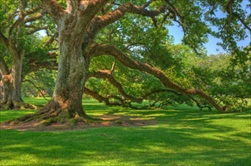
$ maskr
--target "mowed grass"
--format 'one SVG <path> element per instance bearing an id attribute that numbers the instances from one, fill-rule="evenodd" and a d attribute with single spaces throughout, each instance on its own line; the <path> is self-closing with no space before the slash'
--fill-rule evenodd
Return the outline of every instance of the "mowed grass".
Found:
<path id="1" fill-rule="evenodd" d="M 118 107 L 107 107 L 92 100 L 82 100 L 87 113 L 92 116 L 98 116 L 106 114 L 141 116 L 146 119 L 156 119 L 157 125 L 134 127 L 125 127 L 119 126 L 96 128 L 92 128 L 81 130 L 59 131 L 30 131 L 0 130 L 0 165 L 58 165 L 64 165 L 68 166 L 81 165 L 86 166 L 95 165 L 108 166 L 112 165 L 116 166 L 125 165 L 131 166 L 136 165 L 159 165 L 182 166 L 251 166 L 251 112 L 228 114 L 220 114 L 215 111 L 210 112 L 206 111 L 201 112 L 196 108 L 181 106 L 176 108 L 172 107 L 164 110 L 135 110 Z M 15 118 L 35 111 L 30 110 L 20 111 L 0 111 L 0 121 Z M 40 98 L 28 98 L 24 101 L 34 104 L 42 105 L 47 102 Z"/>

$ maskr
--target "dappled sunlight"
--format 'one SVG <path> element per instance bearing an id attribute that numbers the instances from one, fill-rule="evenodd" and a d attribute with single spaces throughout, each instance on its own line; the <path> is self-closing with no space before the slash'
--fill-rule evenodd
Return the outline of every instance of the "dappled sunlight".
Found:
<path id="1" fill-rule="evenodd" d="M 0 111 L 0 122 L 7 120 L 14 119 L 24 115 L 31 114 L 36 112 L 36 110 L 7 110 L 5 111 Z"/>
<path id="2" fill-rule="evenodd" d="M 221 114 L 209 112 L 199 112 L 195 110 L 175 110 L 175 108 L 163 110 L 135 110 L 116 107 L 112 109 L 99 103 L 89 108 L 88 113 L 93 116 L 102 118 L 127 117 L 132 121 L 145 120 L 153 120 L 157 122 L 153 125 L 135 126 L 117 126 L 88 128 L 80 130 L 52 131 L 28 131 L 0 130 L 0 135 L 1 139 L 0 146 L 0 164 L 5 165 L 10 163 L 13 165 L 37 165 L 38 163 L 44 165 L 150 165 L 191 165 L 195 166 L 208 165 L 248 165 L 251 161 L 249 151 L 251 145 L 250 120 L 250 114 L 246 113 L 240 114 Z M 34 112 L 29 110 L 25 112 L 20 111 L 0 112 L 1 115 L 7 116 L 1 119 L 7 119 L 13 116 L 20 116 Z"/>
<path id="3" fill-rule="evenodd" d="M 3 165 L 9 165 L 9 161 L 10 157 L 12 161 L 11 163 L 13 163 L 10 165 L 35 165 L 40 163 L 41 162 L 41 158 L 40 160 L 36 155 L 30 154 L 23 154 L 17 153 L 19 154 L 14 153 L 12 154 L 10 155 L 12 156 L 5 156 L 5 158 L 1 159 L 1 163 L 0 164 Z"/>
<path id="4" fill-rule="evenodd" d="M 150 115 L 146 115 L 146 117 L 166 117 L 168 115 L 164 114 L 154 114 Z"/>
<path id="5" fill-rule="evenodd" d="M 51 97 L 46 97 L 46 99 L 42 97 L 25 97 L 23 98 L 24 102 L 38 106 L 44 106 L 48 101 L 49 99 L 50 101 Z"/>
<path id="6" fill-rule="evenodd" d="M 60 164 L 70 164 L 77 163 L 81 165 L 110 164 L 117 164 L 122 165 L 130 162 L 132 165 L 152 163 L 159 161 L 164 164 L 166 163 L 183 165 L 186 163 L 191 163 L 196 162 L 195 166 L 203 163 L 206 165 L 211 165 L 217 163 L 224 163 L 235 162 L 247 159 L 248 156 L 243 149 L 243 145 L 251 145 L 240 141 L 232 144 L 233 139 L 229 138 L 225 141 L 210 137 L 210 132 L 207 136 L 199 133 L 200 129 L 192 130 L 171 128 L 167 129 L 160 126 L 150 126 L 148 127 L 133 128 L 131 127 L 119 127 L 99 128 L 80 131 L 58 132 L 28 132 L 6 131 L 0 131 L 4 134 L 8 133 L 12 135 L 16 135 L 19 139 L 12 138 L 10 135 L 1 144 L 1 152 L 10 152 L 8 153 L 2 153 L 1 157 L 4 158 L 3 162 L 6 163 L 10 160 L 14 160 L 22 163 L 22 160 L 28 160 L 31 156 L 37 161 L 41 163 Z M 30 134 L 34 135 L 33 139 L 25 140 Z M 29 161 L 28 164 L 35 164 L 36 162 Z M 22 156 L 22 159 L 12 156 Z M 241 155 L 235 156 L 236 152 Z M 207 161 L 210 155 L 211 159 Z"/>

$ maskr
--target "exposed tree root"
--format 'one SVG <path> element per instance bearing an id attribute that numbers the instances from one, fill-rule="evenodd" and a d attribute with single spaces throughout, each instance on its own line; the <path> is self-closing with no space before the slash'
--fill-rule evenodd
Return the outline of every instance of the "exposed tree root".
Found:
<path id="1" fill-rule="evenodd" d="M 75 117 L 71 118 L 66 114 L 62 114 L 66 110 L 62 110 L 58 109 L 59 110 L 52 110 L 49 112 L 38 111 L 38 112 L 34 114 L 30 114 L 16 119 L 14 120 L 7 121 L 0 123 L 0 128 L 5 129 L 18 129 L 39 130 L 45 130 L 53 128 L 61 129 L 70 129 L 74 128 L 78 126 L 85 125 L 83 126 L 89 125 L 93 123 L 100 123 L 101 119 L 89 119 L 82 117 Z"/>
<path id="2" fill-rule="evenodd" d="M 16 120 L 8 121 L 0 123 L 0 129 L 13 129 L 22 130 L 43 131 L 68 130 L 85 129 L 96 127 L 120 126 L 138 126 L 155 125 L 156 121 L 153 119 L 145 119 L 140 117 L 136 117 L 126 116 L 120 117 L 112 115 L 106 115 L 106 116 L 95 119 L 88 119 L 81 117 L 79 117 L 69 118 L 62 115 L 55 117 L 49 117 L 46 115 L 39 115 L 39 113 L 28 115 L 17 119 Z"/>
<path id="3" fill-rule="evenodd" d="M 83 129 L 91 127 L 115 126 L 134 126 L 151 124 L 155 124 L 154 122 L 142 120 L 131 120 L 131 118 L 120 117 L 109 115 L 102 117 L 98 117 L 94 118 L 87 116 L 81 116 L 77 115 L 74 117 L 69 116 L 68 110 L 60 108 L 58 103 L 54 102 L 55 101 L 50 101 L 45 107 L 41 109 L 36 113 L 23 116 L 14 120 L 11 120 L 0 123 L 0 129 L 10 129 L 33 130 L 60 130 L 79 129 Z"/>

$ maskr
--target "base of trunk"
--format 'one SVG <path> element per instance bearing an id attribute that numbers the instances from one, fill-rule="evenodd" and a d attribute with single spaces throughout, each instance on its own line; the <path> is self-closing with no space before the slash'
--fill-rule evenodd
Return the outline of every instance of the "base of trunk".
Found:
<path id="1" fill-rule="evenodd" d="M 50 101 L 44 108 L 40 109 L 37 113 L 24 116 L 11 121 L 7 121 L 0 123 L 0 129 L 11 129 L 26 130 L 41 131 L 45 130 L 48 131 L 63 130 L 84 129 L 96 127 L 119 126 L 139 126 L 154 125 L 156 124 L 155 120 L 146 120 L 140 117 L 123 116 L 113 115 L 106 115 L 103 117 L 96 118 L 92 118 L 86 115 L 84 116 L 80 116 L 70 117 L 68 111 L 69 110 L 61 109 L 56 102 Z"/>
<path id="2" fill-rule="evenodd" d="M 87 124 L 92 123 L 100 121 L 98 120 L 90 117 L 83 112 L 79 117 L 79 114 L 72 118 L 67 109 L 62 109 L 58 103 L 52 100 L 44 107 L 40 109 L 37 113 L 33 114 L 26 115 L 22 117 L 18 118 L 14 120 L 2 122 L 0 125 L 3 129 L 7 126 L 10 128 L 17 128 L 22 127 L 26 128 L 31 127 L 38 129 L 41 129 L 46 128 L 50 126 L 57 125 L 58 127 L 63 126 L 68 127 L 66 128 L 71 128 L 79 124 Z"/>

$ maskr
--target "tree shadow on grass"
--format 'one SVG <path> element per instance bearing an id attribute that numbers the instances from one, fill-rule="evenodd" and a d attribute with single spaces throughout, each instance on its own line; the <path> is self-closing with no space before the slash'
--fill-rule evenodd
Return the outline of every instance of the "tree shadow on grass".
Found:
<path id="1" fill-rule="evenodd" d="M 58 132 L 24 132 L 9 130 L 2 130 L 0 137 L 1 141 L 0 146 L 0 164 L 15 163 L 11 165 L 55 165 L 191 165 L 195 166 L 208 165 L 217 165 L 222 166 L 224 165 L 247 166 L 251 165 L 251 145 L 250 122 L 246 123 L 251 114 L 217 114 L 210 112 L 201 114 L 195 111 L 173 110 L 136 111 L 128 110 L 127 114 L 141 115 L 145 117 L 153 117 L 157 119 L 158 124 L 154 126 L 136 127 L 117 127 L 95 128 L 85 130 L 81 130 Z M 233 120 L 242 123 L 242 126 L 229 125 Z M 112 110 L 113 115 L 119 113 L 119 110 Z"/>
<path id="2" fill-rule="evenodd" d="M 192 131 L 186 130 L 176 130 L 136 128 L 123 128 L 119 127 L 115 129 L 99 130 L 99 132 L 92 130 L 85 132 L 61 132 L 57 133 L 53 132 L 38 132 L 32 133 L 24 132 L 8 131 L 9 134 L 19 136 L 16 140 L 12 138 L 1 143 L 1 161 L 3 164 L 15 160 L 21 166 L 23 162 L 27 165 L 39 164 L 43 165 L 93 165 L 105 165 L 109 163 L 112 165 L 196 165 L 246 165 L 250 164 L 250 159 L 246 152 L 249 150 L 244 148 L 245 144 L 240 142 L 236 145 L 232 145 L 231 139 L 226 140 L 221 140 L 210 138 L 203 138 L 195 137 Z"/>

